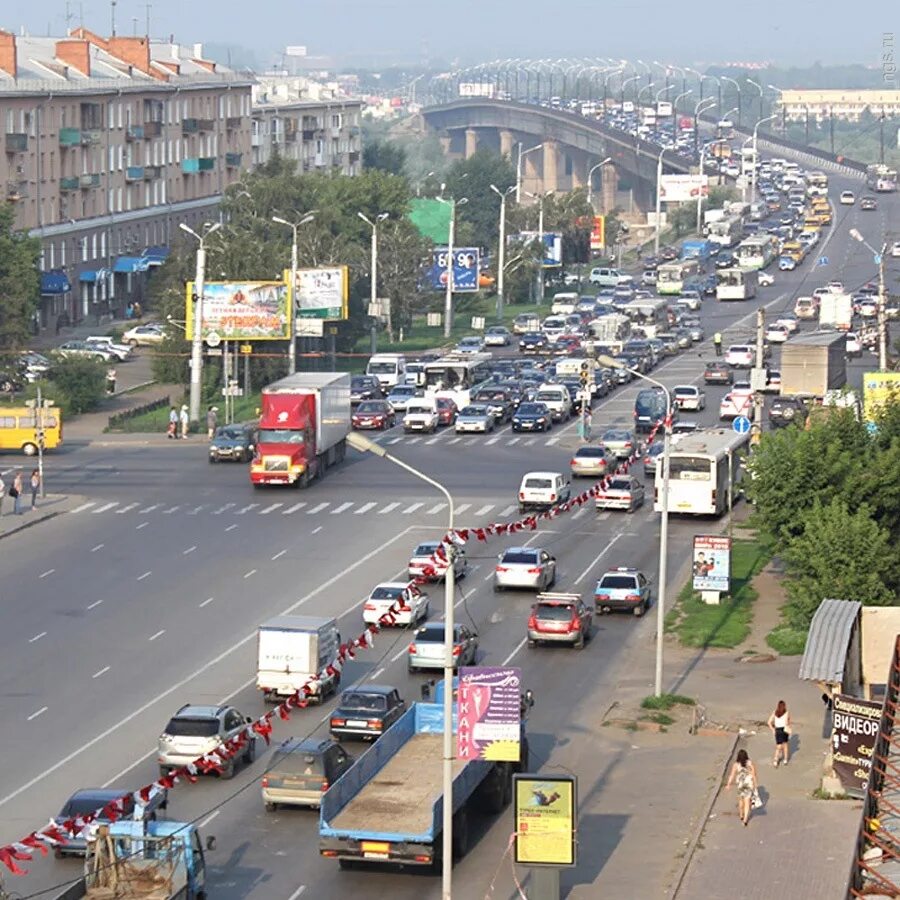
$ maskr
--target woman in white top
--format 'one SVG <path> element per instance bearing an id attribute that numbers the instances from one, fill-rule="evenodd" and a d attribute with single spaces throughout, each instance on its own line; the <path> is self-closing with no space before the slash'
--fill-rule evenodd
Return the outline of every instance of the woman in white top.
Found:
<path id="1" fill-rule="evenodd" d="M 780 700 L 768 720 L 768 726 L 772 730 L 775 740 L 775 752 L 773 764 L 776 768 L 782 760 L 785 765 L 788 765 L 791 728 L 791 717 L 784 700 Z"/>

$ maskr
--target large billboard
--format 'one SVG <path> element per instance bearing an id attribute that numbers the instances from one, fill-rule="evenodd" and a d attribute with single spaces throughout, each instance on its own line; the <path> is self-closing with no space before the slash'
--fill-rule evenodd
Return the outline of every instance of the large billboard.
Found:
<path id="1" fill-rule="evenodd" d="M 521 709 L 521 670 L 515 667 L 461 667 L 459 675 L 458 702 L 457 758 L 468 760 L 478 759 L 516 762 L 520 759 Z"/>
<path id="2" fill-rule="evenodd" d="M 866 421 L 874 421 L 880 407 L 890 402 L 900 403 L 900 373 L 876 372 L 874 373 L 865 373 L 863 377 L 863 387 L 864 417 Z"/>
<path id="3" fill-rule="evenodd" d="M 715 591 L 728 594 L 730 588 L 731 538 L 722 536 L 695 535 L 693 542 L 693 590 L 698 591 Z"/>
<path id="4" fill-rule="evenodd" d="M 687 175 L 683 174 L 670 174 L 660 176 L 660 201 L 665 202 L 677 202 L 696 201 L 699 196 L 708 196 L 708 176 L 704 174 Z"/>
<path id="5" fill-rule="evenodd" d="M 203 294 L 203 317 L 201 333 L 204 339 L 211 335 L 216 335 L 223 340 L 287 340 L 291 334 L 291 317 L 289 313 L 288 289 L 286 283 L 277 281 L 259 282 L 205 282 Z M 188 282 L 186 293 L 186 336 L 189 341 L 193 338 L 194 320 L 194 282 Z"/>
<path id="6" fill-rule="evenodd" d="M 562 237 L 561 233 L 530 231 L 523 231 L 509 237 L 508 242 L 516 242 L 529 243 L 535 241 L 542 240 L 544 248 L 543 268 L 554 268 L 562 265 Z"/>
<path id="7" fill-rule="evenodd" d="M 577 810 L 576 779 L 572 776 L 558 776 L 514 775 L 514 810 L 515 862 L 522 865 L 563 867 L 576 865 L 576 830 Z"/>
<path id="8" fill-rule="evenodd" d="M 479 289 L 480 253 L 479 248 L 467 247 L 453 249 L 453 276 L 452 291 L 457 292 L 475 292 Z M 434 249 L 429 279 L 433 289 L 442 291 L 446 290 L 447 273 L 447 246 Z"/>
<path id="9" fill-rule="evenodd" d="M 315 268 L 298 269 L 293 295 L 294 307 L 299 318 L 311 318 L 340 320 L 348 318 L 348 266 L 335 266 Z M 290 284 L 291 270 L 285 270 L 284 277 L 286 284 Z"/>
<path id="10" fill-rule="evenodd" d="M 590 251 L 605 251 L 605 215 L 594 215 L 591 220 L 590 247 Z"/>
<path id="11" fill-rule="evenodd" d="M 494 98 L 496 91 L 496 84 L 493 82 L 461 82 L 458 86 L 458 93 L 460 97 L 477 97 Z"/>
<path id="12" fill-rule="evenodd" d="M 834 771 L 846 792 L 858 797 L 866 792 L 874 748 L 880 726 L 882 702 L 861 699 L 836 693 L 833 697 L 832 747 L 832 763 Z"/>

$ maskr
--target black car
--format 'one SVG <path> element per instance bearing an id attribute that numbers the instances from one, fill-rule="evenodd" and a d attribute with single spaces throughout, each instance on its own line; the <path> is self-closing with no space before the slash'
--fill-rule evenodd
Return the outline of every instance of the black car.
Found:
<path id="1" fill-rule="evenodd" d="M 209 446 L 209 462 L 214 463 L 222 461 L 248 462 L 252 458 L 256 439 L 256 430 L 254 426 L 245 424 L 231 424 L 217 427 L 213 438 Z"/>
<path id="2" fill-rule="evenodd" d="M 375 376 L 365 375 L 356 375 L 351 377 L 351 385 L 350 396 L 351 404 L 357 404 L 365 400 L 380 399 L 384 396 L 379 381 Z"/>
<path id="3" fill-rule="evenodd" d="M 386 685 L 371 684 L 343 692 L 337 707 L 332 712 L 330 719 L 330 733 L 335 740 L 348 739 L 374 740 L 379 737 L 402 715 L 406 708 L 406 704 L 396 688 Z"/>
<path id="4" fill-rule="evenodd" d="M 512 418 L 512 428 L 513 432 L 528 431 L 549 431 L 552 427 L 552 415 L 546 404 L 534 402 L 523 402 L 516 411 Z"/>
<path id="5" fill-rule="evenodd" d="M 860 209 L 866 211 L 873 211 L 877 210 L 877 200 L 873 197 L 866 196 L 860 199 Z"/>
<path id="6" fill-rule="evenodd" d="M 774 427 L 782 427 L 793 423 L 802 424 L 806 421 L 807 410 L 803 401 L 795 397 L 779 397 L 774 399 L 768 408 L 768 422 Z"/>
<path id="7" fill-rule="evenodd" d="M 717 255 L 715 262 L 715 268 L 719 269 L 730 268 L 736 265 L 736 258 L 733 252 L 724 250 Z"/>
<path id="8" fill-rule="evenodd" d="M 495 423 L 501 424 L 507 421 L 512 417 L 516 404 L 511 393 L 505 390 L 493 388 L 483 388 L 476 393 L 472 399 L 472 403 L 486 405 L 490 414 L 493 416 Z"/>
<path id="9" fill-rule="evenodd" d="M 546 337 L 543 333 L 537 332 L 529 332 L 522 335 L 519 342 L 519 350 L 523 353 L 538 353 L 546 350 L 548 346 L 548 342 Z"/>
<path id="10" fill-rule="evenodd" d="M 703 296 L 715 296 L 717 284 L 716 277 L 713 273 L 703 278 L 700 286 L 700 290 Z"/>
<path id="11" fill-rule="evenodd" d="M 706 367 L 704 371 L 704 382 L 707 384 L 723 384 L 728 385 L 733 383 L 734 378 L 732 369 L 725 362 L 711 362 Z"/>

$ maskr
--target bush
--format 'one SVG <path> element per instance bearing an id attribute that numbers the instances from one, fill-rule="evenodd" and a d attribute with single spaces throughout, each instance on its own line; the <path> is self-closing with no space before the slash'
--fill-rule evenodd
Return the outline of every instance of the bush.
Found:
<path id="1" fill-rule="evenodd" d="M 784 624 L 776 627 L 766 637 L 766 641 L 769 647 L 784 656 L 795 655 L 800 655 L 804 652 L 808 631 Z"/>
<path id="2" fill-rule="evenodd" d="M 52 400 L 62 411 L 64 415 L 69 415 L 91 411 L 98 406 L 106 391 L 105 377 L 107 366 L 102 362 L 87 358 L 68 358 L 55 362 L 50 370 L 46 381 L 41 382 L 42 397 Z M 26 394 L 30 399 L 36 395 L 36 385 L 29 385 Z"/>
<path id="3" fill-rule="evenodd" d="M 694 699 L 683 695 L 665 693 L 659 696 L 651 695 L 644 698 L 641 703 L 641 707 L 645 709 L 656 710 L 668 710 L 677 705 L 693 706 L 697 703 Z"/>

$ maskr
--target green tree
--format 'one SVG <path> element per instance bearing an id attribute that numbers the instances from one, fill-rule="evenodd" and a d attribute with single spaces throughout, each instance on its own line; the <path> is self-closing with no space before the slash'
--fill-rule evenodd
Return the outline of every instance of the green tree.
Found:
<path id="1" fill-rule="evenodd" d="M 861 506 L 852 513 L 844 500 L 836 498 L 826 503 L 817 500 L 801 517 L 799 533 L 790 540 L 784 553 L 790 575 L 786 588 L 789 599 L 786 610 L 789 624 L 802 629 L 808 626 L 821 601 L 828 598 L 857 600 L 866 605 L 891 605 L 896 603 L 900 567 L 896 548 L 887 529 L 878 526 L 867 507 Z"/>
<path id="2" fill-rule="evenodd" d="M 489 247 L 496 244 L 499 224 L 500 197 L 490 188 L 492 184 L 503 192 L 516 183 L 515 169 L 507 157 L 501 156 L 485 148 L 480 148 L 471 158 L 453 162 L 446 173 L 445 196 L 459 200 L 466 197 L 466 204 L 457 206 L 457 224 L 461 239 L 469 240 L 478 247 Z"/>
<path id="3" fill-rule="evenodd" d="M 56 360 L 48 373 L 48 383 L 42 385 L 43 396 L 53 400 L 66 414 L 87 412 L 96 409 L 105 393 L 105 380 L 106 366 L 103 362 L 83 357 L 75 357 Z"/>
<path id="4" fill-rule="evenodd" d="M 408 331 L 411 325 L 413 313 L 424 311 L 432 300 L 432 296 L 423 295 L 418 289 L 424 260 L 428 258 L 432 243 L 424 238 L 406 218 L 398 220 L 386 220 L 380 227 L 378 236 L 379 248 L 378 278 L 380 295 L 391 300 L 391 317 L 388 323 L 388 332 L 392 341 L 394 329 L 403 328 Z"/>
<path id="5" fill-rule="evenodd" d="M 407 160 L 407 155 L 405 149 L 397 143 L 386 140 L 373 140 L 365 143 L 363 151 L 363 165 L 365 169 L 377 169 L 395 175 L 403 175 Z"/>
<path id="6" fill-rule="evenodd" d="M 14 210 L 11 204 L 0 207 L 0 349 L 14 349 L 22 346 L 31 335 L 31 323 L 39 298 L 39 272 L 40 240 L 14 230 Z"/>

